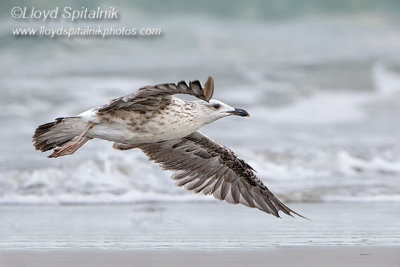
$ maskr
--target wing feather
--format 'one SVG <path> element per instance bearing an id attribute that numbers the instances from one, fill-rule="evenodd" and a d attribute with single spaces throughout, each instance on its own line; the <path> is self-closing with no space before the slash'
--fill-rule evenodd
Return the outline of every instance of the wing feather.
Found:
<path id="1" fill-rule="evenodd" d="M 165 105 L 169 104 L 172 95 L 177 94 L 189 94 L 208 102 L 211 98 L 213 94 L 214 88 L 213 78 L 210 76 L 207 81 L 204 88 L 203 88 L 198 80 L 190 82 L 189 86 L 183 81 L 176 84 L 170 83 L 154 85 L 155 86 L 146 86 L 141 88 L 136 92 L 126 96 L 111 100 L 109 104 L 99 108 L 97 112 L 101 114 L 102 113 L 108 112 L 120 109 L 126 109 L 140 111 L 145 110 L 143 111 L 158 109 Z"/>
<path id="2" fill-rule="evenodd" d="M 142 144 L 135 146 L 142 150 L 149 158 L 159 164 L 165 169 L 175 171 L 172 177 L 176 182 L 176 186 L 183 186 L 187 189 L 196 193 L 211 194 L 217 199 L 224 200 L 234 204 L 240 203 L 249 207 L 255 207 L 265 212 L 279 217 L 279 210 L 289 215 L 295 214 L 301 217 L 303 217 L 289 208 L 276 198 L 255 174 L 254 169 L 245 162 L 237 157 L 232 151 L 209 138 L 200 132 L 196 132 L 192 134 L 180 139 L 149 144 Z M 192 82 L 191 88 L 197 90 Z"/>

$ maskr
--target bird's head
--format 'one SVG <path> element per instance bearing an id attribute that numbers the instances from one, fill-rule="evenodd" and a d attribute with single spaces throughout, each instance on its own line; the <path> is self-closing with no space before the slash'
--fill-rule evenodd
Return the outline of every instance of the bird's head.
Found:
<path id="1" fill-rule="evenodd" d="M 209 102 L 201 101 L 195 101 L 197 102 L 197 106 L 199 110 L 201 115 L 200 116 L 204 124 L 207 124 L 224 117 L 230 116 L 234 115 L 244 117 L 248 117 L 250 116 L 248 112 L 246 110 L 242 109 L 234 108 L 226 104 L 221 101 L 215 99 L 211 99 Z"/>

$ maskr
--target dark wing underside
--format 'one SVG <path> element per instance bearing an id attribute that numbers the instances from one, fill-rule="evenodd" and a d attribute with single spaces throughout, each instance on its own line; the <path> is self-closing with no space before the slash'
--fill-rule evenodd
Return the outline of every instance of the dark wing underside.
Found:
<path id="1" fill-rule="evenodd" d="M 256 208 L 279 217 L 278 211 L 281 211 L 289 215 L 295 214 L 301 217 L 304 217 L 293 211 L 276 198 L 255 174 L 253 169 L 245 162 L 237 157 L 232 151 L 209 138 L 200 132 L 196 132 L 192 134 L 180 139 L 149 144 L 137 145 L 150 159 L 161 165 L 164 169 L 171 170 L 175 172 L 172 177 L 178 186 L 183 186 L 187 189 L 197 193 L 212 194 L 215 198 L 227 201 L 234 204 L 240 203 L 252 208 Z"/>
<path id="2" fill-rule="evenodd" d="M 172 95 L 177 94 L 189 94 L 205 101 L 209 101 L 213 95 L 214 87 L 214 82 L 212 77 L 210 76 L 205 84 L 204 89 L 198 80 L 190 82 L 188 86 L 184 81 L 182 81 L 176 84 L 172 83 L 160 84 L 152 86 L 146 86 L 140 89 L 136 92 L 132 94 L 112 100 L 109 104 L 98 109 L 99 114 L 120 109 L 139 110 L 137 111 L 143 110 L 160 109 L 164 105 L 169 104 Z"/>

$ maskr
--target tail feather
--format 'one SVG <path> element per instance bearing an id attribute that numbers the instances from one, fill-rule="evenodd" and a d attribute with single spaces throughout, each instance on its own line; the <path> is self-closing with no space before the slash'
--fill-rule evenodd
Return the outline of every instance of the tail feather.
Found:
<path id="1" fill-rule="evenodd" d="M 33 136 L 33 142 L 35 149 L 44 152 L 61 146 L 80 134 L 80 133 L 85 126 L 85 123 L 82 123 L 81 118 L 77 117 L 66 117 L 64 118 L 58 118 L 53 122 L 51 122 L 38 126 Z"/>

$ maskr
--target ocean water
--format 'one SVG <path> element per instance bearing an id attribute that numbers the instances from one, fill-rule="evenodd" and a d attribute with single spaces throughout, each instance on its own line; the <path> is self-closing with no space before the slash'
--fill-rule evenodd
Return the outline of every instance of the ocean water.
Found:
<path id="1" fill-rule="evenodd" d="M 119 1 L 114 5 L 121 11 L 121 19 L 114 22 L 96 22 L 103 25 L 146 27 L 160 27 L 164 34 L 159 37 L 125 38 L 18 38 L 11 35 L 12 27 L 24 25 L 43 25 L 39 22 L 17 22 L 8 13 L 14 5 L 27 5 L 23 2 L 1 3 L 0 56 L 0 204 L 77 204 L 191 201 L 210 201 L 211 197 L 195 195 L 175 186 L 169 177 L 172 173 L 162 171 L 139 151 L 114 151 L 108 141 L 92 140 L 72 156 L 50 159 L 33 148 L 31 138 L 36 126 L 58 117 L 78 114 L 83 111 L 106 103 L 113 98 L 128 94 L 145 85 L 166 82 L 188 81 L 198 79 L 204 82 L 210 74 L 215 78 L 215 97 L 233 106 L 248 109 L 251 118 L 226 118 L 203 128 L 203 132 L 231 148 L 257 170 L 259 176 L 272 191 L 287 202 L 400 201 L 400 45 L 400 5 L 393 1 L 335 1 L 291 1 L 228 1 L 215 4 L 211 1 L 194 2 L 174 1 L 168 5 L 153 1 Z M 61 2 L 35 1 L 37 6 L 45 8 L 66 5 Z M 93 0 L 84 4 L 89 7 L 98 6 Z M 71 0 L 70 5 L 80 7 L 81 3 Z M 63 22 L 55 21 L 45 25 L 57 25 Z"/>

